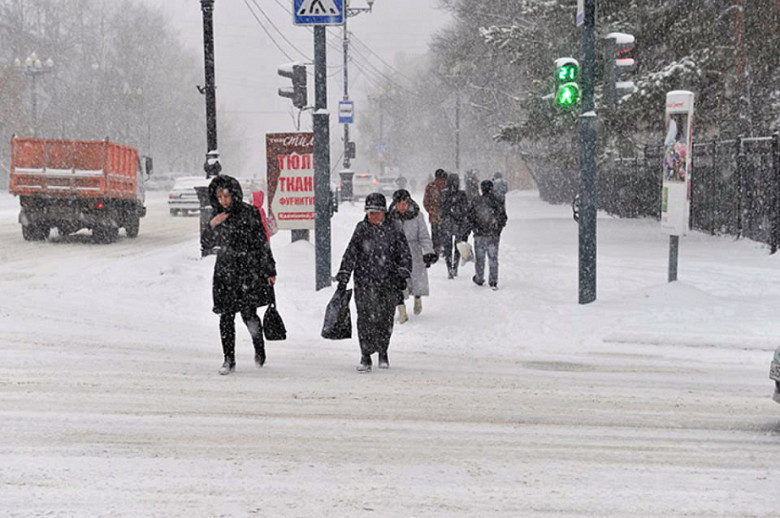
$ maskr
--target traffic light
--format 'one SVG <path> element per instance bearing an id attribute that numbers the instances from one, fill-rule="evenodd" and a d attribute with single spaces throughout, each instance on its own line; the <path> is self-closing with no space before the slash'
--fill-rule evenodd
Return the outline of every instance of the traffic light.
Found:
<path id="1" fill-rule="evenodd" d="M 567 57 L 555 60 L 556 72 L 556 84 L 555 105 L 561 108 L 572 108 L 578 106 L 580 99 L 580 93 L 579 80 L 580 68 L 577 59 Z"/>
<path id="2" fill-rule="evenodd" d="M 292 87 L 278 88 L 278 95 L 292 99 L 293 105 L 300 109 L 304 108 L 307 104 L 307 75 L 305 65 L 297 63 L 290 63 L 278 67 L 278 74 L 292 80 Z"/>
<path id="3" fill-rule="evenodd" d="M 615 32 L 607 34 L 605 38 L 605 61 L 604 78 L 605 82 L 604 101 L 606 105 L 614 105 L 624 98 L 636 92 L 637 88 L 633 81 L 625 80 L 625 75 L 634 68 L 635 60 L 627 56 L 634 47 L 635 39 L 633 35 Z"/>

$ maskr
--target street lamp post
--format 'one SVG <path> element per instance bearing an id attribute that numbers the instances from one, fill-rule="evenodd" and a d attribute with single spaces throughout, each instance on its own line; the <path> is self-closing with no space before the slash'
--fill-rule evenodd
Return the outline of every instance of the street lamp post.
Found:
<path id="1" fill-rule="evenodd" d="M 37 77 L 53 71 L 54 63 L 50 57 L 43 63 L 34 51 L 22 62 L 18 57 L 13 61 L 16 68 L 26 75 L 31 78 L 31 94 L 32 108 L 33 130 L 33 136 L 37 137 L 38 131 L 37 87 Z"/>
<path id="2" fill-rule="evenodd" d="M 204 164 L 204 170 L 208 179 L 221 173 L 221 166 L 217 140 L 216 101 L 214 42 L 213 22 L 214 0 L 201 0 L 201 5 L 203 21 L 205 83 L 204 87 L 198 87 L 199 92 L 205 95 L 206 103 L 207 149 L 206 160 Z M 209 212 L 208 188 L 200 186 L 195 188 L 199 199 L 200 209 L 200 230 L 202 235 L 209 223 Z M 202 256 L 208 255 L 210 251 L 201 249 Z"/>

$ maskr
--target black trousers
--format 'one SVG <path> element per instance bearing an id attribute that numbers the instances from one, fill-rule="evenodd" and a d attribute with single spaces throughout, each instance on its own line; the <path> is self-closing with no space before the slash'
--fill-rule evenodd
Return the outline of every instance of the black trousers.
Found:
<path id="1" fill-rule="evenodd" d="M 441 223 L 431 223 L 431 233 L 432 243 L 434 250 L 437 254 L 442 255 L 443 251 L 443 231 Z"/>
<path id="2" fill-rule="evenodd" d="M 469 234 L 460 232 L 456 233 L 448 232 L 445 236 L 443 242 L 444 253 L 448 271 L 455 273 L 457 273 L 460 259 L 460 252 L 455 245 L 459 242 L 467 240 Z"/>
<path id="3" fill-rule="evenodd" d="M 384 288 L 360 288 L 356 287 L 354 292 L 357 311 L 357 325 L 358 335 L 362 356 L 369 356 L 376 352 L 382 354 L 387 353 L 394 323 L 395 308 L 399 300 L 398 292 Z"/>
<path id="4" fill-rule="evenodd" d="M 235 360 L 235 314 L 224 313 L 220 315 L 220 332 L 224 356 L 231 359 Z M 256 354 L 264 351 L 263 329 L 261 320 L 257 313 L 256 308 L 248 308 L 240 312 L 243 321 L 247 327 L 250 333 Z"/>

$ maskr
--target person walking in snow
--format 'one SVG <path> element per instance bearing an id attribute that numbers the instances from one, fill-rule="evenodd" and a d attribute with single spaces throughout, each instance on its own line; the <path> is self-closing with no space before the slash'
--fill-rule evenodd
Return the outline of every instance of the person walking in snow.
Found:
<path id="1" fill-rule="evenodd" d="M 480 182 L 476 170 L 472 169 L 466 173 L 465 182 L 465 191 L 468 198 L 470 200 L 480 195 L 479 190 Z"/>
<path id="2" fill-rule="evenodd" d="M 471 201 L 468 212 L 468 227 L 474 234 L 475 256 L 475 274 L 472 279 L 474 283 L 480 286 L 484 285 L 485 256 L 487 255 L 489 264 L 489 286 L 494 290 L 498 290 L 498 256 L 500 237 L 501 233 L 507 222 L 507 216 L 504 205 L 493 193 L 494 187 L 492 181 L 486 180 L 480 183 L 481 195 Z"/>
<path id="3" fill-rule="evenodd" d="M 502 173 L 497 171 L 493 176 L 493 194 L 501 203 L 505 203 L 506 195 L 508 191 L 508 185 L 506 181 L 503 177 Z"/>
<path id="4" fill-rule="evenodd" d="M 269 304 L 273 295 L 272 288 L 276 280 L 276 266 L 262 222 L 261 214 L 257 208 L 242 201 L 243 194 L 240 184 L 235 178 L 225 175 L 218 175 L 209 183 L 208 191 L 212 209 L 210 221 L 203 233 L 201 245 L 203 250 L 215 250 L 217 254 L 213 277 L 213 311 L 220 315 L 220 331 L 224 360 L 219 372 L 224 375 L 235 371 L 235 314 L 239 312 L 251 335 L 255 353 L 255 365 L 262 368 L 266 360 L 262 323 L 256 308 Z"/>
<path id="5" fill-rule="evenodd" d="M 443 255 L 443 237 L 440 214 L 441 206 L 441 195 L 446 186 L 447 173 L 442 169 L 437 169 L 433 180 L 427 184 L 424 192 L 423 205 L 429 216 L 429 221 L 431 228 L 431 233 L 434 249 L 438 254 Z"/>
<path id="6" fill-rule="evenodd" d="M 354 271 L 354 291 L 357 310 L 357 327 L 362 359 L 356 370 L 363 373 L 372 371 L 372 354 L 378 353 L 378 368 L 389 368 L 388 349 L 393 327 L 395 308 L 403 299 L 403 293 L 412 270 L 412 258 L 404 233 L 386 217 L 386 198 L 380 193 L 371 193 L 365 199 L 365 218 L 357 224 L 343 257 L 336 279 L 340 289 L 345 289 Z"/>
<path id="7" fill-rule="evenodd" d="M 404 294 L 404 299 L 410 295 L 414 296 L 414 303 L 413 310 L 415 315 L 421 314 L 422 308 L 422 301 L 421 297 L 429 295 L 429 286 L 427 268 L 438 260 L 438 256 L 434 251 L 427 226 L 420 212 L 419 206 L 412 198 L 410 193 L 403 189 L 399 189 L 393 195 L 393 201 L 388 212 L 388 217 L 404 233 L 410 250 L 412 261 L 412 269 L 411 276 Z M 408 319 L 408 314 L 403 300 L 398 306 L 398 322 L 403 325 Z"/>
<path id="8" fill-rule="evenodd" d="M 448 271 L 448 279 L 452 279 L 457 276 L 460 253 L 456 245 L 462 241 L 466 241 L 468 234 L 467 215 L 469 203 L 466 193 L 460 189 L 459 175 L 454 172 L 447 176 L 446 187 L 441 196 L 441 223 L 443 231 L 443 248 Z"/>

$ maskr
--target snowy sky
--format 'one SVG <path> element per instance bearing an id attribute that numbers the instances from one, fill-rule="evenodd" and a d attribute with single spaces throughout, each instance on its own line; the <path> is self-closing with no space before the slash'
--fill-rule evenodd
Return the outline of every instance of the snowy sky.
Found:
<path id="1" fill-rule="evenodd" d="M 216 0 L 215 8 L 216 83 L 219 107 L 218 117 L 233 121 L 241 128 L 250 150 L 257 149 L 257 156 L 264 157 L 264 134 L 269 132 L 294 130 L 290 100 L 277 97 L 277 88 L 288 85 L 290 81 L 277 75 L 277 66 L 292 61 L 307 61 L 313 56 L 313 36 L 307 29 L 293 26 L 290 11 L 292 0 Z M 415 55 L 424 53 L 433 34 L 449 21 L 447 13 L 437 9 L 437 0 L 376 0 L 372 14 L 365 13 L 349 19 L 349 30 L 386 62 L 393 65 L 399 53 Z M 166 10 L 186 46 L 196 51 L 202 61 L 202 18 L 199 0 L 145 0 Z M 329 33 L 328 63 L 329 69 L 329 106 L 335 115 L 336 103 L 343 93 L 340 44 L 341 30 L 331 29 Z M 370 93 L 371 84 L 357 67 L 350 66 L 350 96 L 358 102 Z M 387 70 L 383 64 L 360 46 L 358 60 L 372 58 L 377 69 Z M 285 56 L 272 42 L 253 15 L 247 3 L 252 7 L 253 12 L 289 56 Z M 262 13 L 268 16 L 289 41 L 309 58 L 305 59 L 283 39 Z M 366 7 L 364 0 L 352 0 L 352 7 Z M 332 131 L 339 135 L 343 132 L 341 125 L 333 124 Z M 309 79 L 310 99 L 313 99 L 313 78 Z M 359 116 L 360 105 L 356 103 L 356 112 Z M 341 154 L 339 149 L 333 158 Z"/>

